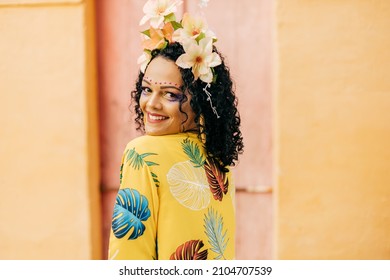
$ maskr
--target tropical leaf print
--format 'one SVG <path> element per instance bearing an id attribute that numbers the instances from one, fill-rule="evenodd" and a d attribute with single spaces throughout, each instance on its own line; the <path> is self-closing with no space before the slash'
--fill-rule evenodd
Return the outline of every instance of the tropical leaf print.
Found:
<path id="1" fill-rule="evenodd" d="M 145 164 L 148 166 L 160 165 L 159 164 L 154 162 L 145 160 L 146 157 L 153 155 L 158 155 L 154 153 L 146 153 L 140 154 L 136 152 L 135 148 L 132 149 L 126 151 L 125 154 L 126 158 L 126 162 L 130 161 L 129 165 L 136 170 L 139 170 Z M 156 174 L 152 172 L 150 172 L 156 187 L 159 187 L 160 183 Z M 121 170 L 121 180 L 122 178 L 122 168 Z"/>
<path id="2" fill-rule="evenodd" d="M 148 201 L 146 197 L 142 195 L 135 189 L 125 188 L 127 189 L 120 189 L 117 196 L 112 219 L 112 228 L 114 235 L 118 238 L 122 238 L 131 231 L 131 234 L 128 239 L 135 239 L 142 235 L 145 229 L 145 226 L 142 222 L 147 220 L 151 215 L 150 211 L 148 207 Z"/>
<path id="3" fill-rule="evenodd" d="M 197 144 L 187 139 L 185 139 L 184 141 L 183 139 L 182 146 L 183 150 L 188 157 L 189 157 L 191 162 L 193 163 L 196 168 L 204 166 L 205 160 Z"/>
<path id="4" fill-rule="evenodd" d="M 227 229 L 223 234 L 223 220 L 222 216 L 218 215 L 211 207 L 208 211 L 207 216 L 205 213 L 204 222 L 205 232 L 208 238 L 208 241 L 211 246 L 211 250 L 217 254 L 216 259 L 221 259 L 221 258 L 225 259 L 224 252 L 228 243 L 226 239 Z"/>
<path id="5" fill-rule="evenodd" d="M 135 169 L 137 170 L 141 168 L 145 164 L 148 166 L 159 165 L 156 163 L 151 161 L 147 161 L 143 159 L 146 157 L 152 155 L 158 155 L 154 153 L 146 153 L 140 154 L 136 152 L 135 148 L 134 148 L 130 150 L 127 150 L 125 154 L 126 156 L 126 162 L 130 161 L 129 165 L 130 165 Z"/>
<path id="6" fill-rule="evenodd" d="M 209 186 L 203 169 L 198 168 L 194 168 L 190 161 L 186 161 L 177 163 L 171 167 L 167 174 L 167 181 L 170 188 L 171 193 L 179 203 L 188 208 L 192 210 L 200 210 L 205 208 L 209 205 L 210 201 L 210 195 Z"/>
<path id="7" fill-rule="evenodd" d="M 120 167 L 120 184 L 122 184 L 123 172 L 123 162 Z"/>
<path id="8" fill-rule="evenodd" d="M 204 165 L 208 182 L 212 193 L 215 200 L 217 200 L 222 201 L 224 193 L 225 195 L 227 195 L 229 183 L 226 174 L 219 169 L 213 158 L 209 157 L 208 156 L 207 160 Z"/>
<path id="9" fill-rule="evenodd" d="M 207 260 L 208 253 L 207 249 L 200 251 L 204 245 L 203 241 L 199 240 L 190 240 L 179 246 L 174 253 L 170 256 L 170 260 Z"/>
<path id="10" fill-rule="evenodd" d="M 151 172 L 150 172 L 154 182 L 157 188 L 158 187 L 160 186 L 160 181 L 159 183 L 158 177 L 155 173 Z"/>

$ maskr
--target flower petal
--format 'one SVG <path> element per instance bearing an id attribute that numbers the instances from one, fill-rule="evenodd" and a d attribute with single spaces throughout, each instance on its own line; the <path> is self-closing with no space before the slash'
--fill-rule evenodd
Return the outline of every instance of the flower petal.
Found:
<path id="1" fill-rule="evenodd" d="M 143 12 L 146 14 L 150 14 L 154 13 L 155 8 L 157 3 L 155 0 L 149 0 L 144 4 L 143 8 Z"/>
<path id="2" fill-rule="evenodd" d="M 172 39 L 173 42 L 177 42 L 181 43 L 183 42 L 182 37 L 183 29 L 181 28 L 179 29 L 178 29 L 173 32 Z"/>
<path id="3" fill-rule="evenodd" d="M 146 23 L 150 18 L 150 16 L 148 15 L 144 15 L 141 20 L 139 24 L 140 26 Z"/>
<path id="4" fill-rule="evenodd" d="M 192 19 L 188 13 L 185 13 L 182 18 L 181 24 L 182 24 L 184 30 L 190 30 L 191 28 L 192 23 Z"/>
<path id="5" fill-rule="evenodd" d="M 182 20 L 182 24 L 185 34 L 187 37 L 196 38 L 203 32 L 207 29 L 207 24 L 203 17 L 201 16 L 191 16 L 187 13 L 185 13 Z"/>
<path id="6" fill-rule="evenodd" d="M 174 30 L 174 29 L 171 22 L 169 22 L 165 24 L 162 30 L 163 36 L 170 42 L 172 42 L 172 38 Z"/>
<path id="7" fill-rule="evenodd" d="M 149 31 L 150 33 L 150 38 L 147 39 L 142 42 L 142 45 L 144 49 L 152 50 L 158 48 L 160 48 L 164 46 L 165 42 L 163 31 L 159 29 L 154 29 L 152 26 Z"/>
<path id="8" fill-rule="evenodd" d="M 181 0 L 177 0 L 179 1 L 173 1 L 175 2 L 169 1 L 171 2 L 164 12 L 164 13 L 162 14 L 167 15 L 171 13 L 175 13 L 177 9 L 177 6 L 181 5 L 184 2 Z"/>
<path id="9" fill-rule="evenodd" d="M 209 56 L 210 60 L 208 64 L 209 67 L 214 67 L 220 65 L 222 62 L 220 56 L 216 53 L 214 52 Z"/>
<path id="10" fill-rule="evenodd" d="M 192 68 L 192 72 L 194 76 L 194 80 L 197 80 L 199 78 L 200 74 L 198 69 L 199 68 L 195 66 L 193 67 Z"/>
<path id="11" fill-rule="evenodd" d="M 206 74 L 204 74 L 199 77 L 203 82 L 207 83 L 211 83 L 213 79 L 213 75 L 211 70 L 209 67 L 208 71 L 209 70 Z"/>
<path id="12" fill-rule="evenodd" d="M 198 63 L 198 70 L 200 74 L 200 75 L 204 75 L 208 73 L 210 70 L 210 68 L 204 63 Z"/>
<path id="13" fill-rule="evenodd" d="M 150 23 L 150 24 L 153 28 L 158 29 L 163 22 L 164 21 L 164 17 L 162 16 L 155 16 L 151 18 Z"/>
<path id="14" fill-rule="evenodd" d="M 185 69 L 190 68 L 193 66 L 190 61 L 191 61 L 191 59 L 188 54 L 185 53 L 178 57 L 177 61 L 176 59 L 176 64 L 180 67 Z"/>
<path id="15" fill-rule="evenodd" d="M 140 70 L 143 74 L 144 73 L 149 62 L 151 58 L 151 55 L 149 53 L 143 52 L 141 56 L 137 59 L 137 63 L 140 64 Z"/>
<path id="16" fill-rule="evenodd" d="M 190 53 L 193 54 L 196 50 L 196 54 L 198 54 L 200 51 L 199 47 L 196 41 L 196 40 L 190 38 L 188 39 L 187 39 L 183 42 L 182 43 L 184 50 L 186 53 Z"/>
<path id="17" fill-rule="evenodd" d="M 213 40 L 217 40 L 217 38 L 214 32 L 210 30 L 206 30 L 208 31 L 205 31 L 205 37 L 209 37 L 213 39 Z"/>
<path id="18" fill-rule="evenodd" d="M 212 38 L 208 37 L 206 37 L 202 39 L 199 42 L 199 46 L 202 48 L 203 52 L 207 54 L 211 54 L 212 52 Z"/>

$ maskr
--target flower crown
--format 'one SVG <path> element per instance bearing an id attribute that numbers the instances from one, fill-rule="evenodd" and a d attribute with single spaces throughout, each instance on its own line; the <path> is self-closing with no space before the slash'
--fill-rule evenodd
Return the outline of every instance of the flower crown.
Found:
<path id="1" fill-rule="evenodd" d="M 213 52 L 213 45 L 217 40 L 215 35 L 208 27 L 205 19 L 199 16 L 192 16 L 185 12 L 180 22 L 176 21 L 175 13 L 178 6 L 184 1 L 178 0 L 148 0 L 143 8 L 145 14 L 140 23 L 141 26 L 150 20 L 150 28 L 142 32 L 143 36 L 142 46 L 144 47 L 143 53 L 138 59 L 138 64 L 140 64 L 140 70 L 144 73 L 147 66 L 151 59 L 151 51 L 154 49 L 164 49 L 169 43 L 178 42 L 183 46 L 185 53 L 178 57 L 175 63 L 180 67 L 186 69 L 191 68 L 195 80 L 199 79 L 208 84 L 204 89 L 210 99 L 210 94 L 207 90 L 211 83 L 215 81 L 216 77 L 214 73 L 213 67 L 220 65 L 222 62 L 220 56 L 215 52 Z M 202 0 L 199 6 L 203 7 L 207 5 L 208 0 Z"/>

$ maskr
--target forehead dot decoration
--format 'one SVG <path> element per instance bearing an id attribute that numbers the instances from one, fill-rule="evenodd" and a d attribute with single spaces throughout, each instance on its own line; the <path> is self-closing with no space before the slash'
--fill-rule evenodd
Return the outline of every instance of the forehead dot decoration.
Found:
<path id="1" fill-rule="evenodd" d="M 149 77 L 145 76 L 144 75 L 144 79 L 148 81 L 149 83 L 157 85 L 170 85 L 174 86 L 178 88 L 180 88 L 180 85 L 176 83 L 172 82 L 162 81 L 155 81 L 153 82 Z"/>

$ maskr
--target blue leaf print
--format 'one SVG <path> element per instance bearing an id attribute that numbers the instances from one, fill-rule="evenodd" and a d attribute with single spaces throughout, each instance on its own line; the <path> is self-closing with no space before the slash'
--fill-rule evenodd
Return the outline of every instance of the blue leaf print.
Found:
<path id="1" fill-rule="evenodd" d="M 125 188 L 127 189 L 120 189 L 117 196 L 113 214 L 112 223 L 112 228 L 114 235 L 118 238 L 122 238 L 133 229 L 132 233 L 128 239 L 135 239 L 142 235 L 145 229 L 145 227 L 142 221 L 146 221 L 150 216 L 150 211 L 148 207 L 148 201 L 146 197 L 142 195 L 135 189 Z"/>
<path id="2" fill-rule="evenodd" d="M 208 238 L 208 240 L 211 246 L 211 250 L 216 253 L 217 253 L 217 257 L 214 259 L 219 259 L 223 258 L 225 260 L 224 252 L 228 243 L 229 239 L 226 240 L 227 229 L 223 234 L 223 217 L 217 213 L 214 209 L 210 208 L 206 216 L 205 213 L 204 222 L 205 232 Z"/>

